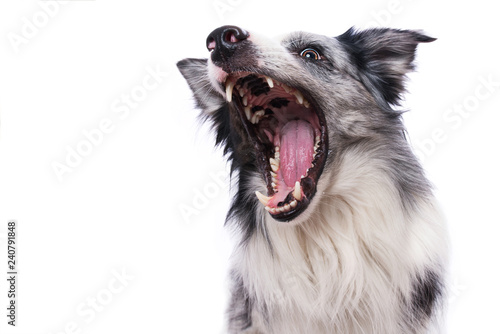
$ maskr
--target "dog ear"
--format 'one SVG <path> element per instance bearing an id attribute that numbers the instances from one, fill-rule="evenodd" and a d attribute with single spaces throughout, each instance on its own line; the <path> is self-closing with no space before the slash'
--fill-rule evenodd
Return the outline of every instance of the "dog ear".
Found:
<path id="1" fill-rule="evenodd" d="M 198 59 L 188 58 L 178 62 L 177 65 L 178 69 L 186 80 L 193 93 L 198 108 L 199 108 L 207 115 L 209 115 L 220 109 L 225 103 L 223 97 L 215 91 L 211 84 L 208 74 L 207 63 L 207 59 Z"/>
<path id="2" fill-rule="evenodd" d="M 383 28 L 370 29 L 362 31 L 356 31 L 353 27 L 343 34 L 336 38 L 345 45 L 358 69 L 358 75 L 365 86 L 375 97 L 378 103 L 385 108 L 390 108 L 391 105 L 399 105 L 401 100 L 401 96 L 405 89 L 404 85 L 406 74 L 414 69 L 414 62 L 416 48 L 419 43 L 433 42 L 435 38 L 430 37 L 418 31 Z"/>

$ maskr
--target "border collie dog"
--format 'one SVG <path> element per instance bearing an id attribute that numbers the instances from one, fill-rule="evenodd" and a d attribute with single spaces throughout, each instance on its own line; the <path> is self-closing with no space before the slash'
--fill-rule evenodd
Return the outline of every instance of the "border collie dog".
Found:
<path id="1" fill-rule="evenodd" d="M 203 118 L 212 124 L 216 134 L 216 140 L 231 163 L 236 193 L 226 220 L 240 238 L 232 258 L 231 283 L 231 299 L 228 311 L 228 333 L 315 334 L 330 333 L 353 334 L 403 334 L 440 333 L 439 325 L 445 298 L 444 282 L 447 263 L 447 235 L 444 221 L 423 170 L 406 139 L 400 108 L 406 74 L 412 70 L 417 45 L 435 40 L 418 31 L 389 29 L 349 30 L 336 38 L 298 31 L 272 40 L 235 26 L 222 26 L 209 34 L 206 43 L 209 53 L 208 59 L 185 59 L 176 64 L 192 91 Z"/>

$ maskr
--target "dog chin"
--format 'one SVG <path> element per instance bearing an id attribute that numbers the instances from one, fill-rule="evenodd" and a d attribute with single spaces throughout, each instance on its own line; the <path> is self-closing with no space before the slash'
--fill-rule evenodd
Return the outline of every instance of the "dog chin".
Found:
<path id="1" fill-rule="evenodd" d="M 300 214 L 292 219 L 286 221 L 275 219 L 272 215 L 265 211 L 266 222 L 276 224 L 282 226 L 297 226 L 305 224 L 312 221 L 316 221 L 317 216 L 320 211 L 319 207 L 324 197 L 327 193 L 327 188 L 328 182 L 323 181 L 329 178 L 328 172 L 324 171 L 322 177 L 318 181 L 317 187 L 317 191 L 314 197 L 310 201 L 306 209 L 301 212 Z"/>

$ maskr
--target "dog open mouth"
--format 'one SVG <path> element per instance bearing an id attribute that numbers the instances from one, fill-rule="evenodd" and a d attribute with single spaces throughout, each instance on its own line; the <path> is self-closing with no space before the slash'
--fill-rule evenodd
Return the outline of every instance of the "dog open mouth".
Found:
<path id="1" fill-rule="evenodd" d="M 267 196 L 257 191 L 257 197 L 274 219 L 281 221 L 288 221 L 294 219 L 306 209 L 316 192 L 316 186 L 326 161 L 328 141 L 324 114 L 308 98 L 307 92 L 286 85 L 263 75 L 245 72 L 232 73 L 226 80 L 225 85 L 227 101 L 235 104 L 248 134 L 254 143 L 257 159 L 257 164 L 267 184 Z"/>

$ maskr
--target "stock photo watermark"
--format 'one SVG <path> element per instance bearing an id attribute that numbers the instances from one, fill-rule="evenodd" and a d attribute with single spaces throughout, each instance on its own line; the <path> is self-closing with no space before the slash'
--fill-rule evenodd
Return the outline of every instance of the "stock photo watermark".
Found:
<path id="1" fill-rule="evenodd" d="M 211 201 L 215 200 L 220 194 L 222 189 L 226 189 L 227 185 L 226 181 L 228 172 L 224 170 L 223 171 L 211 172 L 208 175 L 210 180 L 203 185 L 202 186 L 193 188 L 193 195 L 189 203 L 180 203 L 178 208 L 184 222 L 189 224 L 192 223 L 195 218 L 204 212 L 210 205 Z"/>
<path id="2" fill-rule="evenodd" d="M 442 125 L 435 127 L 430 131 L 430 135 L 426 138 L 420 139 L 413 143 L 416 156 L 423 162 L 435 154 L 439 146 L 447 142 L 453 132 L 457 132 L 459 128 L 463 126 L 464 122 L 476 113 L 480 111 L 482 104 L 500 92 L 500 81 L 491 74 L 485 76 L 479 76 L 477 80 L 479 82 L 473 90 L 460 101 L 454 103 L 442 113 Z"/>
<path id="3" fill-rule="evenodd" d="M 220 20 L 224 20 L 225 19 L 227 14 L 232 12 L 244 2 L 244 0 L 217 0 L 213 1 L 212 6 L 214 10 L 217 14 Z"/>
<path id="4" fill-rule="evenodd" d="M 449 285 L 448 298 L 448 302 L 450 305 L 456 303 L 460 296 L 467 290 L 467 286 L 463 285 L 456 276 L 452 280 Z"/>
<path id="5" fill-rule="evenodd" d="M 124 292 L 129 285 L 134 279 L 126 270 L 124 267 L 120 271 L 114 270 L 110 271 L 112 276 L 104 287 L 88 297 L 77 305 L 75 310 L 76 318 L 66 323 L 62 329 L 47 334 L 80 334 L 84 332 L 84 327 L 95 321 L 99 314 L 111 306 L 109 305 L 115 300 L 116 296 Z"/>
<path id="6" fill-rule="evenodd" d="M 110 106 L 111 112 L 116 116 L 117 120 L 110 117 L 105 117 L 98 121 L 94 127 L 89 129 L 83 129 L 79 140 L 73 145 L 65 145 L 65 159 L 52 161 L 51 166 L 58 180 L 63 183 L 65 175 L 71 173 L 89 157 L 97 147 L 101 146 L 105 141 L 106 137 L 110 135 L 115 130 L 119 123 L 125 121 L 130 115 L 133 110 L 137 109 L 140 105 L 150 94 L 164 83 L 170 72 L 164 70 L 157 64 L 155 68 L 148 66 L 144 69 L 146 73 L 140 83 L 133 86 L 127 93 L 123 93 L 112 102 Z"/>
<path id="7" fill-rule="evenodd" d="M 16 326 L 18 307 L 17 301 L 18 289 L 18 277 L 17 254 L 18 247 L 17 240 L 17 236 L 18 232 L 17 227 L 18 225 L 16 220 L 9 220 L 7 223 L 7 233 L 6 231 L 7 239 L 7 275 L 8 289 L 7 294 L 8 302 L 7 313 L 8 325 L 12 326 Z"/>
<path id="8" fill-rule="evenodd" d="M 392 21 L 394 16 L 396 16 L 400 14 L 404 11 L 406 3 L 412 2 L 414 0 L 392 0 L 388 2 L 386 7 L 381 9 L 371 11 L 370 15 L 373 20 L 368 22 L 367 27 L 379 26 L 382 27 L 389 26 Z"/>
<path id="9" fill-rule="evenodd" d="M 24 47 L 37 37 L 44 28 L 59 14 L 62 7 L 73 1 L 62 1 L 53 0 L 49 1 L 37 1 L 38 8 L 32 15 L 20 17 L 21 22 L 17 31 L 8 32 L 6 37 L 9 41 L 12 48 L 17 55 L 20 51 L 22 47 Z"/>

